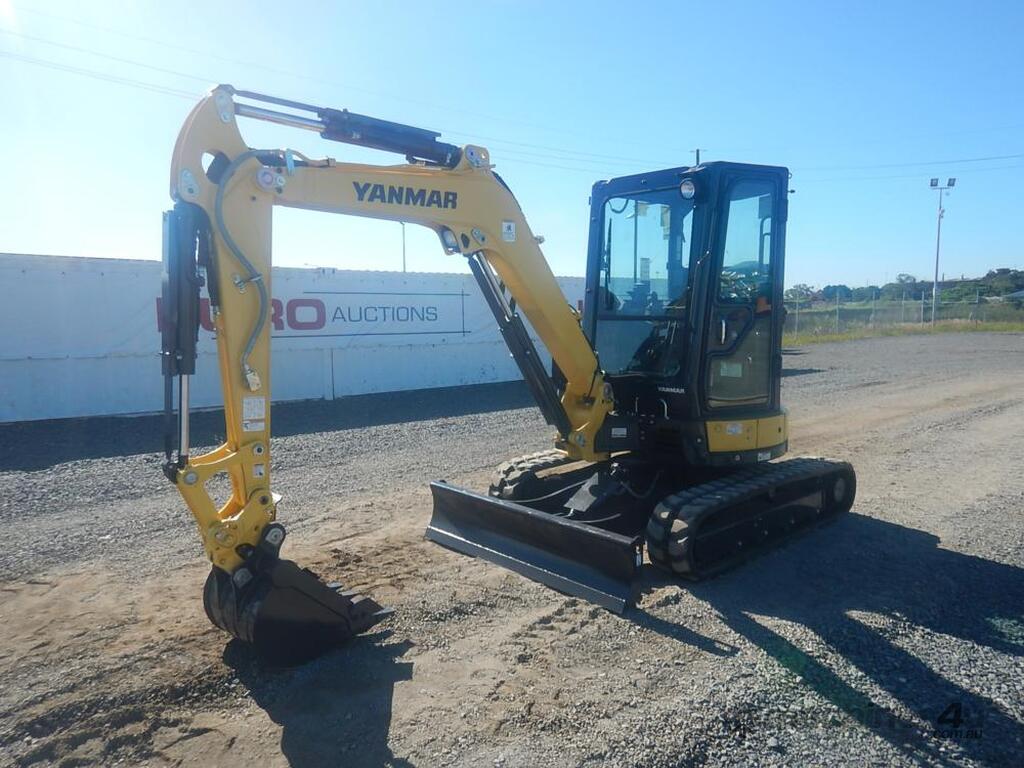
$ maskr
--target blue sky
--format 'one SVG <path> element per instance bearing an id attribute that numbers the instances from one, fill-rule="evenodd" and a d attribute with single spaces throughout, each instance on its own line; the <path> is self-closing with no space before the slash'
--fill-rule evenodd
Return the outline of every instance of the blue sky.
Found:
<path id="1" fill-rule="evenodd" d="M 881 283 L 904 271 L 927 278 L 934 256 L 936 194 L 927 188 L 930 176 L 958 177 L 943 226 L 943 272 L 974 275 L 996 266 L 1024 267 L 1024 4 L 1017 2 L 819 3 L 775 2 L 327 2 L 96 2 L 0 0 L 0 79 L 4 84 L 5 191 L 0 209 L 0 251 L 159 259 L 160 212 L 169 205 L 166 174 L 175 136 L 194 99 L 216 81 L 439 130 L 453 143 L 483 143 L 515 191 L 557 274 L 581 274 L 584 268 L 588 193 L 593 180 L 688 163 L 696 146 L 705 158 L 787 165 L 793 172 L 786 283 Z M 291 211 L 275 213 L 275 264 L 401 269 L 400 225 Z M 288 146 L 319 155 L 392 164 L 394 157 L 322 141 L 313 134 L 260 124 L 245 124 L 245 137 L 253 146 Z M 409 270 L 465 271 L 458 258 L 443 255 L 432 232 L 408 228 Z"/>

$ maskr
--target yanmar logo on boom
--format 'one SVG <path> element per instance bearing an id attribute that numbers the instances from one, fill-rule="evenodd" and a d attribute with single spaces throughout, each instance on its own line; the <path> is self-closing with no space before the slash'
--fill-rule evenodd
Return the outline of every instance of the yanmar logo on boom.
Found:
<path id="1" fill-rule="evenodd" d="M 391 204 L 450 209 L 457 209 L 457 193 L 453 191 L 443 191 L 431 189 L 409 187 L 366 182 L 352 181 L 359 202 L 375 202 Z"/>

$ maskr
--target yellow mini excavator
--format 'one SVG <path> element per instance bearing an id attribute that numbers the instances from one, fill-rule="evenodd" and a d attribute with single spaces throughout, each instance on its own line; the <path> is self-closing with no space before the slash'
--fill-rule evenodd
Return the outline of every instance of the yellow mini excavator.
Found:
<path id="1" fill-rule="evenodd" d="M 806 458 L 777 461 L 787 450 L 787 416 L 780 403 L 783 271 L 788 173 L 785 168 L 721 162 L 663 170 L 597 182 L 592 189 L 585 301 L 582 317 L 565 299 L 514 196 L 482 147 L 444 144 L 434 132 L 352 113 L 218 86 L 193 109 L 178 136 L 171 171 L 172 210 L 165 214 L 162 361 L 165 378 L 165 473 L 180 491 L 197 522 L 212 569 L 203 592 L 211 622 L 279 663 L 309 658 L 378 623 L 388 612 L 370 598 L 324 582 L 279 554 L 286 531 L 276 520 L 278 496 L 271 491 L 270 392 L 271 216 L 276 205 L 420 224 L 435 231 L 446 254 L 465 256 L 527 385 L 556 434 L 553 449 L 504 463 L 486 495 L 433 482 L 434 511 L 425 535 L 447 547 L 499 563 L 552 587 L 619 612 L 629 607 L 644 546 L 653 565 L 685 578 L 699 578 L 808 525 L 852 507 L 856 477 L 848 463 Z M 189 381 L 195 370 L 200 293 L 205 287 L 212 310 L 224 398 L 226 443 L 206 455 L 191 455 L 189 443 Z M 325 139 L 401 154 L 405 163 L 383 166 L 310 158 L 292 150 L 249 148 L 238 131 L 238 118 L 252 118 L 316 132 Z M 218 509 L 204 486 L 221 472 L 231 478 L 232 497 Z M 548 371 L 519 313 L 526 317 L 553 360 Z"/>

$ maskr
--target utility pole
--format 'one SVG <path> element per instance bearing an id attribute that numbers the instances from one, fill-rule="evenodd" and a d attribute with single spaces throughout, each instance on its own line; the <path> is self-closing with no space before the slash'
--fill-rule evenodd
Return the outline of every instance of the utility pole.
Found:
<path id="1" fill-rule="evenodd" d="M 402 272 L 405 273 L 406 271 L 406 237 L 405 222 L 401 220 L 400 225 L 401 223 L 402 239 Z"/>
<path id="2" fill-rule="evenodd" d="M 838 336 L 839 333 L 840 317 L 840 293 L 838 289 L 836 291 L 836 305 L 835 328 L 835 332 Z"/>
<path id="3" fill-rule="evenodd" d="M 905 289 L 902 294 L 901 303 L 901 324 L 905 323 L 905 315 L 906 293 Z"/>
<path id="4" fill-rule="evenodd" d="M 936 320 L 939 291 L 939 268 L 941 233 L 941 223 L 944 215 L 943 200 L 944 193 L 955 186 L 956 178 L 949 177 L 945 186 L 940 186 L 938 178 L 931 178 L 930 187 L 938 191 L 937 228 L 935 263 L 932 302 L 931 325 L 935 326 Z"/>

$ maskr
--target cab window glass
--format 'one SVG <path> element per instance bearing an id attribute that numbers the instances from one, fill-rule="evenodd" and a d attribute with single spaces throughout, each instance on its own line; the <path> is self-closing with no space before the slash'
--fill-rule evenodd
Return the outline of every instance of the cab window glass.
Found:
<path id="1" fill-rule="evenodd" d="M 772 286 L 771 269 L 772 215 L 773 211 L 774 185 L 769 181 L 745 180 L 732 185 L 728 200 L 725 237 L 719 293 L 719 300 L 726 303 L 753 304 L 760 300 L 770 303 Z"/>
<path id="2" fill-rule="evenodd" d="M 675 189 L 632 196 L 609 198 L 604 205 L 602 278 L 600 288 L 599 312 L 625 316 L 676 314 L 686 307 L 689 272 L 689 251 L 693 209 L 690 201 L 684 200 Z"/>

